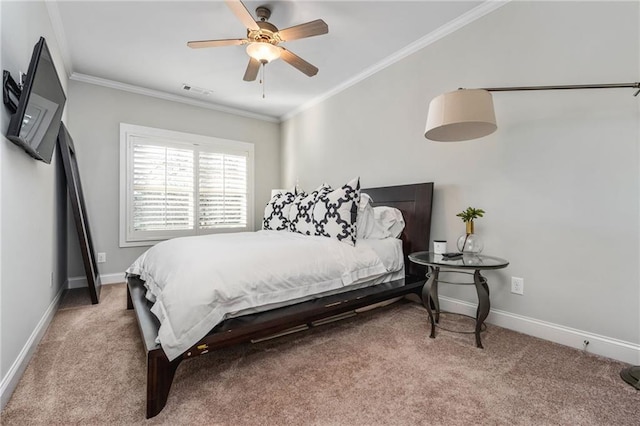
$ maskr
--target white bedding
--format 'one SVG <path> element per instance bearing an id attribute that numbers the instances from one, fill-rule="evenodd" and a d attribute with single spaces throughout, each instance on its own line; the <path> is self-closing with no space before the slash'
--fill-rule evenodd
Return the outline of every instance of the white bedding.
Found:
<path id="1" fill-rule="evenodd" d="M 178 238 L 159 243 L 141 255 L 127 271 L 128 274 L 139 275 L 147 288 L 147 298 L 154 303 L 151 311 L 160 319 L 159 340 L 168 358 L 172 360 L 199 341 L 217 324 L 232 314 L 256 308 L 299 299 L 367 281 L 374 282 L 386 274 L 403 270 L 401 241 L 393 238 L 382 240 L 358 240 L 355 247 L 324 237 L 306 236 L 298 233 L 277 231 L 250 232 Z"/>

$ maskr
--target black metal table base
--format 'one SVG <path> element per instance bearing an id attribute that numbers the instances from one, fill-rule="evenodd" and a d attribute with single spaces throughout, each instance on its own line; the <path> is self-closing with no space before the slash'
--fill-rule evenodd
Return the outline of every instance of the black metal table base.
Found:
<path id="1" fill-rule="evenodd" d="M 441 272 L 439 267 L 433 267 L 432 271 L 427 274 L 427 280 L 422 291 L 422 300 L 428 312 L 431 323 L 431 330 L 430 337 L 435 338 L 436 323 L 439 323 L 440 310 L 438 294 L 438 278 Z M 484 322 L 488 315 L 490 310 L 490 297 L 489 289 L 486 278 L 481 275 L 479 270 L 475 270 L 473 274 L 474 282 L 478 297 L 478 303 L 475 320 L 476 320 L 475 329 L 476 347 L 483 348 L 480 335 Z M 431 306 L 432 302 L 435 308 L 435 313 Z M 457 272 L 455 271 L 445 271 L 448 272 Z"/>
<path id="2" fill-rule="evenodd" d="M 620 374 L 620 375 L 624 381 L 639 390 L 640 390 L 640 366 L 633 366 L 623 369 Z"/>
<path id="3" fill-rule="evenodd" d="M 436 326 L 438 329 L 453 333 L 460 334 L 475 334 L 475 324 L 476 318 L 473 316 L 455 312 L 440 310 L 439 315 L 439 321 L 436 321 Z M 459 330 L 445 327 L 442 323 L 442 315 L 452 315 L 456 316 L 463 317 L 463 319 L 468 319 L 473 320 L 474 327 L 473 330 L 467 331 L 463 330 Z M 486 323 L 482 324 L 481 332 L 486 331 Z M 432 305 L 432 310 L 434 309 Z"/>

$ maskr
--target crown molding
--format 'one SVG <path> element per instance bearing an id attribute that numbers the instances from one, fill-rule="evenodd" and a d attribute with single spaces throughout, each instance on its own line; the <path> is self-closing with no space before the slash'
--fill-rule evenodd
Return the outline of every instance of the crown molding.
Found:
<path id="1" fill-rule="evenodd" d="M 359 74 L 335 87 L 327 92 L 305 103 L 280 117 L 280 121 L 285 121 L 341 92 L 374 74 L 388 67 L 414 53 L 486 15 L 509 3 L 512 0 L 488 0 L 455 19 L 449 22 L 370 67 Z"/>
<path id="2" fill-rule="evenodd" d="M 45 0 L 45 3 L 56 41 L 61 55 L 67 78 L 71 77 L 73 70 L 73 66 L 67 42 L 67 40 L 57 0 Z"/>
<path id="3" fill-rule="evenodd" d="M 487 0 L 478 6 L 391 55 L 348 80 L 279 117 L 255 113 L 240 109 L 234 108 L 147 88 L 74 72 L 57 0 L 45 0 L 46 5 L 68 78 L 73 80 L 171 101 L 255 119 L 277 123 L 285 121 L 306 110 L 328 99 L 363 80 L 467 25 L 509 3 L 512 0 Z"/>
<path id="4" fill-rule="evenodd" d="M 203 108 L 231 114 L 260 120 L 270 122 L 279 123 L 280 119 L 276 117 L 250 112 L 244 110 L 223 106 L 161 91 L 138 86 L 84 74 L 74 72 L 68 77 L 72 80 L 138 94 L 156 98 L 190 105 Z"/>

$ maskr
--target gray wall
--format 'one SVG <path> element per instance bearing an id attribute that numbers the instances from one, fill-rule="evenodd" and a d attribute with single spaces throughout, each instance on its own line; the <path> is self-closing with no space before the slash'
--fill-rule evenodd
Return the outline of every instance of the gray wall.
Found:
<path id="1" fill-rule="evenodd" d="M 270 190 L 280 186 L 280 124 L 244 117 L 89 84 L 71 80 L 69 84 L 68 128 L 76 146 L 79 168 L 96 252 L 107 252 L 107 263 L 97 265 L 101 274 L 122 273 L 147 247 L 120 248 L 118 240 L 119 224 L 119 126 L 121 122 L 138 125 L 254 143 L 255 181 L 255 227 L 259 230 L 264 208 L 270 197 Z M 69 277 L 85 275 L 73 224 L 69 225 Z"/>
<path id="2" fill-rule="evenodd" d="M 633 90 L 521 92 L 493 93 L 499 128 L 495 134 L 473 142 L 435 143 L 423 137 L 429 101 L 438 94 L 464 87 L 631 82 L 640 78 L 639 2 L 512 2 L 283 123 L 283 185 L 290 186 L 298 179 L 303 188 L 313 188 L 325 180 L 337 185 L 358 174 L 364 187 L 433 181 L 436 186 L 431 234 L 434 239 L 447 239 L 451 247 L 465 226 L 455 214 L 469 206 L 484 208 L 488 214 L 476 222 L 476 231 L 485 239 L 485 253 L 504 257 L 511 261 L 508 269 L 489 274 L 493 308 L 629 342 L 640 343 L 639 289 L 640 99 L 632 97 Z M 443 285 L 442 294 L 475 303 L 475 292 L 469 287 L 454 289 Z M 524 296 L 510 294 L 510 276 L 525 278 Z"/>
<path id="3" fill-rule="evenodd" d="M 0 372 L 3 382 L 8 379 L 8 373 L 51 304 L 59 293 L 67 277 L 66 264 L 66 235 L 64 226 L 66 217 L 66 189 L 59 156 L 55 154 L 50 165 L 34 160 L 23 151 L 4 137 L 11 117 L 5 107 L 0 107 L 2 120 L 2 140 L 0 144 L 0 319 Z M 66 75 L 44 2 L 10 2 L 2 1 L 0 5 L 2 29 L 1 35 L 2 69 L 9 70 L 16 79 L 19 71 L 26 72 L 34 46 L 41 35 L 45 37 L 64 87 L 68 85 Z M 3 393 L 3 403 L 7 396 Z"/>

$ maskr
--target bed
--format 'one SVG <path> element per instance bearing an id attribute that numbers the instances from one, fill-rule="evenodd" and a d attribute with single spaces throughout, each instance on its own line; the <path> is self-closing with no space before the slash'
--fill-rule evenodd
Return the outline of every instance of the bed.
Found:
<path id="1" fill-rule="evenodd" d="M 168 356 L 158 342 L 160 322 L 151 310 L 152 304 L 148 299 L 146 284 L 138 275 L 127 276 L 127 309 L 134 309 L 147 359 L 147 386 L 146 413 L 147 419 L 156 416 L 165 406 L 176 370 L 181 362 L 210 352 L 217 349 L 245 342 L 257 341 L 294 332 L 321 325 L 339 319 L 355 315 L 358 310 L 379 303 L 410 294 L 421 296 L 425 273 L 423 268 L 408 261 L 408 255 L 413 252 L 428 250 L 433 192 L 433 182 L 407 185 L 362 189 L 373 198 L 374 206 L 388 206 L 398 208 L 404 216 L 405 227 L 401 237 L 404 262 L 404 276 L 396 276 L 390 281 L 362 288 L 345 287 L 344 291 L 336 290 L 330 294 L 265 311 L 238 316 L 224 320 L 216 325 L 203 337 L 185 350 Z"/>

